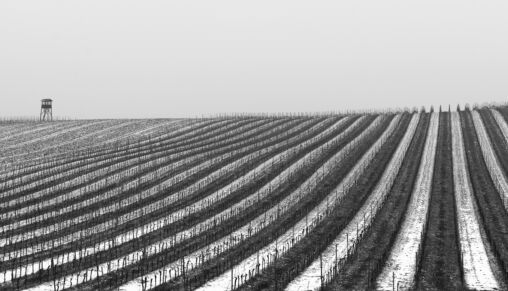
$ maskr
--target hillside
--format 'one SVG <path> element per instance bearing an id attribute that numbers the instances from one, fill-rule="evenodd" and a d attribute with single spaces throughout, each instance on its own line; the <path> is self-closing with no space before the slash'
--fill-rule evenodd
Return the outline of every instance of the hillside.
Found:
<path id="1" fill-rule="evenodd" d="M 246 116 L 195 119 L 119 120 L 83 120 L 40 123 L 30 122 L 0 123 L 0 290 L 238 290 L 408 290 L 508 290 L 508 107 L 491 106 L 452 112 L 406 112 L 329 115 Z"/>

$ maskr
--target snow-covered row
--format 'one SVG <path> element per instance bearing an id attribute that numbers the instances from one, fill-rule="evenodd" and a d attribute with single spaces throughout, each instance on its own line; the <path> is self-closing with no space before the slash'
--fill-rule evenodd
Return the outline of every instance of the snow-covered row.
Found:
<path id="1" fill-rule="evenodd" d="M 398 286 L 404 289 L 413 287 L 414 279 L 417 268 L 417 259 L 425 226 L 427 222 L 427 214 L 429 206 L 431 188 L 434 169 L 437 140 L 439 124 L 439 113 L 436 112 L 431 115 L 430 125 L 425 145 L 421 164 L 418 172 L 417 179 L 402 226 L 381 273 L 377 279 L 377 288 L 380 290 L 392 290 L 394 277 Z"/>
<path id="2" fill-rule="evenodd" d="M 182 219 L 184 217 L 177 217 L 170 213 L 165 217 L 148 223 L 140 227 L 118 235 L 112 240 L 105 240 L 98 243 L 93 247 L 77 251 L 69 254 L 65 254 L 53 259 L 58 264 L 66 262 L 64 258 L 80 258 L 86 255 L 92 255 L 97 252 L 107 250 L 114 245 L 118 245 L 135 239 L 143 235 L 161 228 L 178 219 Z M 215 193 L 229 194 L 231 189 L 236 189 L 253 177 L 273 166 L 283 161 L 281 157 L 284 156 L 285 159 L 289 159 L 295 155 L 280 154 L 264 163 L 244 176 L 236 180 L 227 186 L 229 190 L 221 189 Z M 41 251 L 41 250 L 61 245 L 62 243 L 82 238 L 80 237 L 89 233 L 78 232 L 64 238 L 61 238 L 57 241 L 49 242 L 19 251 L 22 255 Z M 315 137 L 306 142 L 314 141 L 329 135 L 332 131 L 346 122 L 349 118 L 347 117 L 337 122 Z M 214 181 L 214 176 L 221 171 L 219 170 L 206 177 L 195 184 L 201 183 L 205 180 L 209 182 Z M 47 268 L 51 263 L 51 258 L 48 258 L 40 264 L 43 268 Z M 12 271 L 8 271 L 4 278 L 0 273 L 0 281 L 5 280 L 9 281 Z M 322 130 L 324 122 L 314 126 L 310 131 L 317 131 Z M 24 267 L 20 267 L 15 272 L 19 274 L 31 274 L 31 269 L 29 273 L 25 273 Z M 117 227 L 117 219 L 109 221 L 108 227 Z M 183 239 L 189 235 L 180 234 L 182 235 L 177 235 L 175 239 Z M 15 252 L 9 254 L 5 254 L 5 258 L 9 256 L 13 257 L 17 255 Z M 300 145 L 292 148 L 293 151 L 300 150 Z M 350 128 L 354 127 L 361 122 L 357 120 Z M 98 231 L 95 229 L 91 229 L 90 234 Z M 169 196 L 178 198 L 178 194 Z M 196 234 L 194 229 L 190 233 Z M 37 266 L 35 273 L 39 270 Z M 204 231 L 207 229 L 199 229 Z M 247 175 L 249 179 L 245 178 Z"/>
<path id="3" fill-rule="evenodd" d="M 459 113 L 453 112 L 451 117 L 452 127 L 452 140 L 453 170 L 454 188 L 457 213 L 457 219 L 462 260 L 462 266 L 465 284 L 469 290 L 491 290 L 498 289 L 499 285 L 490 266 L 489 260 L 485 246 L 481 236 L 480 226 L 474 204 L 475 204 L 470 181 L 465 154 L 464 145 Z"/>
<path id="4" fill-rule="evenodd" d="M 103 207 L 90 213 L 86 213 L 72 219 L 62 221 L 56 224 L 46 226 L 7 238 L 0 239 L 0 246 L 3 246 L 6 242 L 13 243 L 28 239 L 66 228 L 83 221 L 118 210 L 165 190 L 169 186 L 180 181 L 198 171 L 201 171 L 214 165 L 224 159 L 236 154 L 244 152 L 261 145 L 274 141 L 277 137 L 274 137 L 255 144 L 244 147 L 235 151 L 229 152 L 213 159 L 207 160 L 194 167 L 142 192 L 130 196 L 114 204 Z M 175 168 L 207 157 L 208 153 L 202 153 L 164 166 L 141 176 L 125 184 L 119 186 L 83 201 L 75 203 L 51 212 L 47 212 L 38 216 L 23 220 L 1 227 L 2 230 L 17 228 L 27 224 L 33 223 L 70 212 L 78 210 L 89 205 L 112 197 L 133 189 L 139 185 L 157 178 L 165 174 Z M 99 188 L 107 187 L 107 183 L 114 184 L 121 178 L 127 176 L 137 176 L 137 174 L 147 168 L 162 164 L 166 164 L 171 160 L 178 158 L 179 154 L 175 154 L 161 157 L 155 160 L 127 170 L 86 186 L 86 190 L 95 191 Z M 169 204 L 164 201 L 157 201 L 134 213 L 130 213 L 126 215 L 132 219 L 139 213 L 146 213 L 146 209 L 152 209 Z M 286 134 L 298 130 L 309 122 L 306 122 L 287 131 Z M 242 140 L 243 134 L 236 134 L 237 138 L 241 141 L 241 144 L 249 144 L 249 140 Z M 266 131 L 256 137 L 258 138 L 269 135 L 272 131 Z M 277 126 L 274 130 L 280 130 L 286 128 L 287 124 Z M 263 131 L 269 124 L 253 130 L 255 131 Z M 248 159 L 263 153 L 258 151 L 257 154 L 247 156 Z M 244 157 L 241 162 L 237 162 L 238 166 L 247 161 Z M 115 225 L 123 221 L 123 219 L 115 219 Z M 214 151 L 224 150 L 224 148 L 220 148 Z M 69 198 L 68 195 L 72 195 L 73 192 L 64 197 Z M 281 141 L 279 147 L 283 146 Z M 202 186 L 202 183 L 196 186 Z M 289 125 L 293 125 L 290 121 Z"/>
<path id="5" fill-rule="evenodd" d="M 499 126 L 504 137 L 507 142 L 508 142 L 508 125 L 506 121 L 503 117 L 499 112 L 498 110 L 492 108 L 490 110 L 494 118 Z"/>
<path id="6" fill-rule="evenodd" d="M 400 119 L 400 115 L 397 115 L 390 123 L 387 129 L 383 132 L 381 136 L 359 160 L 339 185 L 333 190 L 315 207 L 303 218 L 299 221 L 290 229 L 263 248 L 256 253 L 243 260 L 232 268 L 214 279 L 204 284 L 199 290 L 231 290 L 238 286 L 231 286 L 232 277 L 238 279 L 257 272 L 260 272 L 270 265 L 274 261 L 276 257 L 284 255 L 290 249 L 292 245 L 300 240 L 329 214 L 329 210 L 342 201 L 357 179 L 369 164 L 384 143 L 395 129 Z M 133 283 L 138 283 L 138 290 L 142 290 L 141 280 L 137 280 L 129 285 L 129 290 L 133 290 Z M 359 141 L 353 141 L 349 144 L 355 146 Z M 300 235 L 295 237 L 295 233 Z"/>
<path id="7" fill-rule="evenodd" d="M 486 130 L 482 119 L 480 114 L 475 110 L 471 111 L 471 112 L 475 129 L 476 130 L 482 153 L 490 175 L 495 186 L 500 195 L 506 209 L 508 210 L 508 183 L 506 178 L 491 144 L 491 141 L 488 135 Z"/>
<path id="8" fill-rule="evenodd" d="M 340 260 L 344 260 L 358 242 L 362 237 L 365 229 L 368 229 L 379 210 L 382 206 L 386 197 L 390 190 L 399 171 L 415 132 L 420 118 L 420 113 L 413 115 L 409 125 L 402 139 L 378 183 L 373 191 L 351 221 L 348 224 L 321 255 L 322 259 L 322 264 L 319 258 L 315 260 L 296 278 L 286 287 L 287 291 L 319 290 L 321 286 L 321 270 L 328 270 L 336 266 Z"/>
<path id="9" fill-rule="evenodd" d="M 246 207 L 253 204 L 245 202 L 264 198 L 294 171 L 312 161 L 319 152 L 328 147 L 334 142 L 343 139 L 346 135 L 360 124 L 364 117 L 362 117 L 357 120 L 344 131 L 332 140 L 307 154 L 288 168 L 258 191 L 234 205 L 233 207 Z M 193 237 L 212 228 L 217 222 L 230 218 L 234 215 L 238 215 L 239 211 L 231 211 L 230 208 L 202 222 L 195 226 L 149 246 L 145 250 L 151 254 L 169 248 L 182 241 Z M 247 182 L 260 173 L 279 163 L 292 158 L 307 145 L 312 143 L 329 135 L 333 128 L 328 128 L 326 131 L 321 133 L 317 136 L 289 149 L 284 152 L 277 155 L 235 181 L 215 193 L 218 194 L 228 194 L 233 190 L 232 185 L 238 183 L 238 181 Z M 142 227 L 118 236 L 112 242 L 111 240 L 102 242 L 95 248 L 90 248 L 83 251 L 91 255 L 98 251 L 103 251 L 109 249 L 113 245 L 117 245 L 137 238 L 161 228 L 168 224 L 172 217 L 172 213 L 167 216 L 156 221 L 149 223 Z M 137 250 L 137 251 L 100 265 L 101 274 L 114 271 L 124 266 L 138 262 L 142 257 L 144 250 Z M 75 284 L 84 282 L 81 280 L 90 280 L 97 277 L 96 268 L 91 268 L 62 278 L 57 282 L 76 285 Z M 342 119 L 332 127 L 340 126 L 346 120 Z M 301 191 L 294 191 L 293 198 L 297 194 L 301 197 Z M 265 212 L 262 223 L 264 227 L 267 217 Z M 376 126 L 380 123 L 378 119 L 369 128 Z M 79 259 L 80 253 L 76 252 L 70 257 L 77 256 Z M 19 274 L 25 270 L 21 268 L 15 271 Z M 46 269 L 50 262 L 45 261 Z M 87 278 L 82 277 L 85 272 L 87 273 Z M 290 200 L 285 199 L 286 203 L 290 203 Z M 365 136 L 366 132 L 361 134 Z"/>

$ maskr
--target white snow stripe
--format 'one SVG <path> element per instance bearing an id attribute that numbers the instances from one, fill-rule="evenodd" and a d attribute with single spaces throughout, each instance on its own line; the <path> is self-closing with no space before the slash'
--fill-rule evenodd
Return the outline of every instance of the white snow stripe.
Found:
<path id="1" fill-rule="evenodd" d="M 506 121 L 499 111 L 495 109 L 490 109 L 494 118 L 499 126 L 504 137 L 507 142 L 508 142 L 508 125 Z"/>
<path id="2" fill-rule="evenodd" d="M 505 209 L 508 209 L 508 183 L 494 151 L 491 144 L 491 141 L 486 131 L 484 124 L 480 115 L 477 111 L 472 111 L 473 122 L 477 133 L 480 146 L 484 159 L 493 182 L 502 199 Z"/>
<path id="3" fill-rule="evenodd" d="M 499 285 L 495 278 L 489 263 L 489 259 L 480 232 L 480 227 L 474 207 L 473 195 L 466 162 L 462 131 L 460 123 L 460 118 L 458 112 L 453 112 L 451 117 L 452 121 L 452 142 L 453 164 L 453 174 L 455 190 L 455 197 L 457 213 L 457 218 L 462 259 L 462 265 L 466 287 L 471 290 L 491 290 L 498 289 Z"/>
<path id="4" fill-rule="evenodd" d="M 377 286 L 378 290 L 392 290 L 394 285 L 393 278 L 396 280 L 395 286 L 399 285 L 403 289 L 412 287 L 417 266 L 417 262 L 416 258 L 421 242 L 422 237 L 426 224 L 434 166 L 439 122 L 439 112 L 432 113 L 429 130 L 419 171 L 416 184 L 409 203 L 407 212 L 400 231 L 397 236 L 395 244 L 393 245 L 389 256 L 382 271 L 377 280 Z"/>

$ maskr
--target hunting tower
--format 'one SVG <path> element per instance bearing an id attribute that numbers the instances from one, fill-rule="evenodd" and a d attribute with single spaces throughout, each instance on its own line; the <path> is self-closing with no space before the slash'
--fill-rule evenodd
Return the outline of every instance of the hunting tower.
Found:
<path id="1" fill-rule="evenodd" d="M 40 117 L 40 121 L 51 121 L 53 120 L 52 113 L 52 99 L 42 99 L 41 102 L 42 102 L 41 107 Z"/>

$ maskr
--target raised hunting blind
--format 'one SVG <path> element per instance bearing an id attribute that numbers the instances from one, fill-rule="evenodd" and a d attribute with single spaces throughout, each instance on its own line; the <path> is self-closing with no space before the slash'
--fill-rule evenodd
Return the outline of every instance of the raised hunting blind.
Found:
<path id="1" fill-rule="evenodd" d="M 42 99 L 40 116 L 40 121 L 51 121 L 53 120 L 52 113 L 52 99 Z"/>

